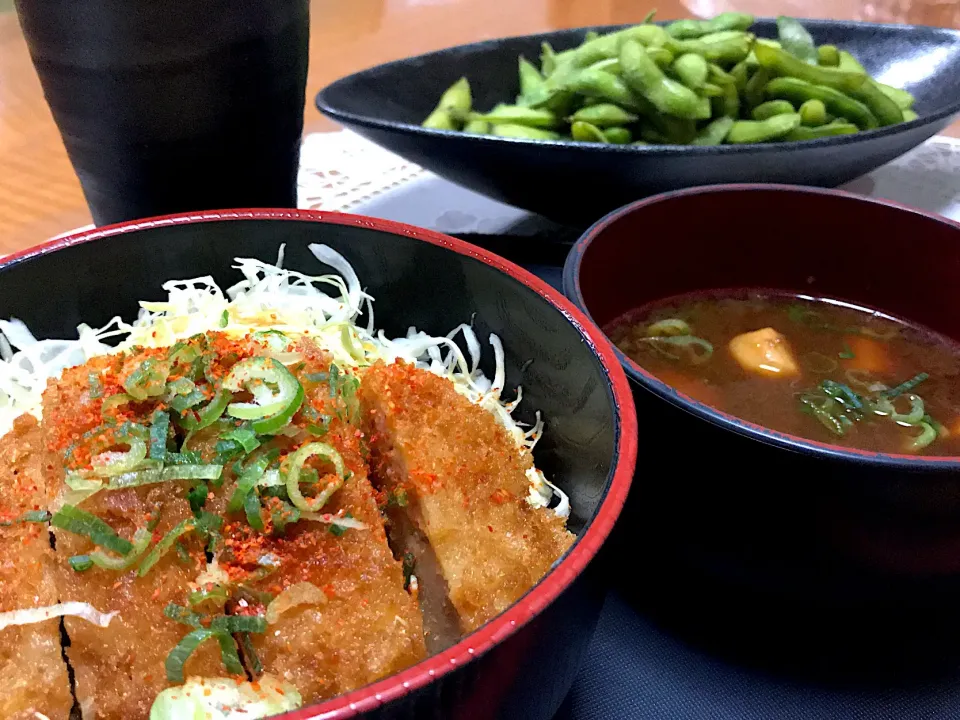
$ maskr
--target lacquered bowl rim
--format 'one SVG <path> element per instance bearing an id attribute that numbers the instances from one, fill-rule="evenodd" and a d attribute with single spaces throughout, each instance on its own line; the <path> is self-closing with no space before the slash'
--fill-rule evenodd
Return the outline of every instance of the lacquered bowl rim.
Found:
<path id="1" fill-rule="evenodd" d="M 659 398 L 685 410 L 697 418 L 751 439 L 786 450 L 848 462 L 900 469 L 906 471 L 960 471 L 960 456 L 930 456 L 872 452 L 811 440 L 787 433 L 782 433 L 742 419 L 701 403 L 661 381 L 614 346 L 614 352 L 633 381 Z M 956 231 L 960 242 L 960 222 L 889 200 L 867 197 L 840 190 L 783 184 L 741 183 L 701 186 L 661 193 L 624 206 L 609 213 L 586 230 L 571 249 L 565 261 L 562 275 L 564 293 L 595 323 L 582 293 L 580 281 L 583 257 L 588 248 L 595 242 L 600 241 L 608 228 L 621 218 L 644 210 L 659 203 L 708 194 L 767 192 L 795 193 L 805 196 L 829 196 L 849 201 L 890 208 L 943 224 Z"/>
<path id="2" fill-rule="evenodd" d="M 704 157 L 776 152 L 780 153 L 841 146 L 892 136 L 913 128 L 934 124 L 960 112 L 960 97 L 933 112 L 923 115 L 913 120 L 846 135 L 800 141 L 708 146 L 676 145 L 651 145 L 641 146 L 547 140 L 538 141 L 461 133 L 457 131 L 428 129 L 415 124 L 389 120 L 339 109 L 328 101 L 329 95 L 341 85 L 348 85 L 358 77 L 374 71 L 426 61 L 454 50 L 474 50 L 513 40 L 538 39 L 564 32 L 595 30 L 602 33 L 624 27 L 628 24 L 561 29 L 516 36 L 508 36 L 453 46 L 376 65 L 337 79 L 319 91 L 315 98 L 316 107 L 323 114 L 343 124 L 378 130 L 397 132 L 428 138 L 445 138 L 494 147 L 505 143 L 542 148 L 562 148 L 571 152 L 579 152 L 661 157 L 678 156 Z M 800 19 L 808 27 L 870 27 L 911 32 L 936 32 L 952 36 L 955 43 L 960 44 L 960 30 L 919 25 L 874 23 L 850 20 Z M 756 21 L 776 21 L 773 17 L 757 16 Z"/>
<path id="3" fill-rule="evenodd" d="M 580 310 L 559 292 L 532 274 L 505 259 L 465 242 L 433 231 L 382 219 L 326 211 L 271 209 L 241 209 L 178 214 L 133 221 L 68 234 L 8 256 L 0 264 L 0 270 L 76 245 L 108 237 L 165 227 L 224 221 L 264 220 L 271 221 L 301 221 L 360 227 L 425 242 L 480 261 L 534 291 L 573 325 L 599 362 L 608 382 L 608 391 L 614 416 L 615 450 L 607 480 L 609 485 L 595 514 L 570 550 L 532 589 L 502 613 L 448 649 L 393 675 L 348 693 L 283 715 L 284 720 L 338 720 L 371 711 L 424 686 L 487 652 L 523 627 L 558 597 L 577 577 L 594 557 L 612 529 L 623 507 L 633 476 L 637 451 L 637 422 L 630 385 L 611 344 Z"/>

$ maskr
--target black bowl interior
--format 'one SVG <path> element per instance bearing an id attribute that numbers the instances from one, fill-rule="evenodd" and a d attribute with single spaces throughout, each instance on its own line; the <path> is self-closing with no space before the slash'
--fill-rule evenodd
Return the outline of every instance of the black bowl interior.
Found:
<path id="1" fill-rule="evenodd" d="M 251 257 L 274 262 L 281 243 L 286 243 L 285 266 L 318 275 L 329 270 L 309 254 L 308 243 L 328 243 L 352 263 L 366 289 L 375 299 L 376 326 L 393 336 L 402 336 L 410 325 L 434 334 L 445 334 L 462 322 L 471 322 L 482 343 L 493 332 L 502 339 L 505 352 L 507 394 L 520 384 L 525 395 L 516 416 L 532 424 L 539 409 L 550 428 L 536 448 L 537 463 L 571 496 L 571 530 L 581 532 L 601 504 L 614 463 L 616 416 L 604 369 L 575 325 L 534 290 L 479 260 L 405 235 L 394 235 L 361 224 L 340 225 L 318 222 L 251 219 L 155 226 L 14 261 L 0 267 L 0 316 L 23 319 L 38 338 L 74 338 L 80 322 L 99 328 L 117 314 L 129 320 L 137 316 L 139 300 L 166 297 L 160 286 L 166 280 L 212 275 L 224 289 L 243 278 L 231 268 L 233 257 Z M 481 366 L 492 378 L 494 354 L 487 344 Z"/>
<path id="2" fill-rule="evenodd" d="M 877 79 L 909 89 L 915 96 L 920 120 L 851 136 L 798 143 L 715 147 L 657 146 L 641 147 L 524 141 L 421 129 L 419 124 L 436 104 L 442 91 L 463 75 L 470 79 L 476 108 L 487 109 L 499 102 L 511 102 L 518 92 L 517 55 L 538 60 L 541 42 L 548 41 L 559 51 L 580 44 L 587 28 L 488 41 L 456 47 L 381 65 L 339 80 L 318 93 L 317 105 L 320 111 L 383 146 L 451 180 L 492 197 L 564 222 L 587 224 L 604 213 L 644 195 L 696 185 L 735 182 L 772 182 L 835 186 L 863 174 L 916 146 L 945 126 L 960 109 L 960 32 L 946 29 L 837 21 L 805 20 L 817 43 L 833 43 L 852 52 Z M 775 37 L 775 21 L 763 18 L 754 25 L 758 36 Z"/>

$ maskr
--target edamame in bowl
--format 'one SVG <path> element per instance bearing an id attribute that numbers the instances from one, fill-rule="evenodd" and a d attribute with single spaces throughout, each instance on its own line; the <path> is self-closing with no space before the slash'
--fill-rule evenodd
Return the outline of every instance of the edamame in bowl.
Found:
<path id="1" fill-rule="evenodd" d="M 585 223 L 618 206 L 652 193 L 694 185 L 736 182 L 768 182 L 831 186 L 846 182 L 904 153 L 940 130 L 960 111 L 960 33 L 945 29 L 820 20 L 762 19 L 727 12 L 711 20 L 571 30 L 466 45 L 382 65 L 339 80 L 318 94 L 318 109 L 375 142 L 455 182 L 495 198 L 564 222 Z"/>

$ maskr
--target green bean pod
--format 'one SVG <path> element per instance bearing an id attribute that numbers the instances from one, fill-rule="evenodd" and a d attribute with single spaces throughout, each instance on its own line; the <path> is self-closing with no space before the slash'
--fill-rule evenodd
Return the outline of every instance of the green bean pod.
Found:
<path id="1" fill-rule="evenodd" d="M 765 41 L 759 40 L 755 44 L 754 50 L 761 66 L 768 69 L 777 75 L 795 78 L 817 85 L 826 86 L 845 93 L 858 90 L 869 77 L 863 72 L 852 72 L 837 68 L 810 65 Z"/>
<path id="2" fill-rule="evenodd" d="M 497 124 L 492 125 L 491 134 L 500 137 L 533 140 L 558 140 L 561 136 L 557 133 L 552 131 L 521 125 L 509 124 Z"/>
<path id="3" fill-rule="evenodd" d="M 673 63 L 672 70 L 676 77 L 685 85 L 692 90 L 699 91 L 707 82 L 709 70 L 709 66 L 706 60 L 702 56 L 692 53 L 686 53 L 677 58 Z"/>
<path id="4" fill-rule="evenodd" d="M 571 124 L 571 135 L 574 140 L 580 142 L 593 142 L 605 144 L 609 142 L 607 138 L 601 130 L 588 122 L 578 121 Z"/>
<path id="5" fill-rule="evenodd" d="M 781 77 L 770 81 L 766 86 L 765 95 L 772 99 L 785 99 L 798 106 L 811 99 L 821 100 L 833 116 L 846 118 L 862 129 L 870 129 L 878 127 L 878 120 L 864 104 L 832 88 L 813 84 L 791 77 Z"/>
<path id="6" fill-rule="evenodd" d="M 547 110 L 521 106 L 501 104 L 486 114 L 472 114 L 469 120 L 481 120 L 494 125 L 501 124 L 521 125 L 534 128 L 550 129 L 558 127 L 561 122 L 559 117 Z"/>
<path id="7" fill-rule="evenodd" d="M 837 120 L 827 124 L 816 127 L 799 126 L 783 137 L 784 140 L 793 141 L 811 140 L 825 137 L 829 137 L 847 134 L 853 134 L 859 131 L 857 126 L 850 123 Z"/>
<path id="8" fill-rule="evenodd" d="M 816 99 L 812 99 L 804 102 L 797 111 L 801 117 L 802 125 L 809 127 L 815 127 L 827 124 L 828 120 L 828 114 L 825 104 L 820 100 Z"/>
<path id="9" fill-rule="evenodd" d="M 612 144 L 621 144 L 619 145 L 629 144 L 633 138 L 632 133 L 628 128 L 622 127 L 611 127 L 603 130 L 603 133 L 607 141 Z"/>
<path id="10" fill-rule="evenodd" d="M 649 100 L 660 112 L 680 118 L 705 119 L 710 117 L 709 101 L 700 97 L 689 88 L 678 82 L 666 77 L 640 44 L 632 40 L 628 40 L 621 46 L 620 59 L 622 76 L 630 89 Z"/>
<path id="11" fill-rule="evenodd" d="M 788 114 L 776 115 L 763 121 L 736 121 L 726 136 L 726 143 L 741 144 L 758 143 L 781 139 L 800 126 L 800 114 Z"/>
<path id="12" fill-rule="evenodd" d="M 757 121 L 764 121 L 776 115 L 785 114 L 792 114 L 797 112 L 794 106 L 787 100 L 771 100 L 763 103 L 752 109 L 751 114 L 752 118 Z"/>
<path id="13" fill-rule="evenodd" d="M 666 26 L 666 31 L 671 37 L 682 40 L 698 38 L 705 35 L 721 31 L 746 30 L 754 23 L 755 17 L 749 14 L 733 12 L 724 12 L 710 19 L 703 20 L 699 19 L 685 19 L 676 21 Z"/>
<path id="14" fill-rule="evenodd" d="M 701 146 L 710 146 L 722 144 L 735 123 L 734 119 L 730 117 L 720 117 L 706 125 L 698 134 L 691 144 Z"/>
<path id="15" fill-rule="evenodd" d="M 638 116 L 625 110 L 617 105 L 609 103 L 601 103 L 579 109 L 568 119 L 571 123 L 579 121 L 587 122 L 599 128 L 607 128 L 632 124 L 638 120 Z"/>

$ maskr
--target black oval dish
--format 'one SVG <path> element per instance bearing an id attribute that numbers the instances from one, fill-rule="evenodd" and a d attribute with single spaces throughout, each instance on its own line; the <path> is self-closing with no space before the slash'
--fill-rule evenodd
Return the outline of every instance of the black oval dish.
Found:
<path id="1" fill-rule="evenodd" d="M 608 211 L 646 195 L 689 186 L 736 182 L 767 182 L 836 186 L 872 170 L 911 149 L 944 128 L 960 110 L 960 32 L 937 28 L 809 19 L 804 22 L 818 43 L 832 43 L 853 53 L 874 77 L 909 90 L 917 97 L 915 121 L 848 136 L 796 143 L 708 147 L 672 146 L 632 146 L 528 141 L 423 129 L 419 126 L 446 88 L 461 76 L 470 78 L 476 108 L 489 109 L 499 102 L 509 102 L 518 94 L 517 55 L 539 58 L 541 41 L 549 41 L 558 51 L 578 45 L 588 28 L 501 39 L 460 46 L 377 66 L 338 80 L 317 94 L 316 107 L 323 113 L 374 142 L 454 182 L 494 198 L 559 221 L 585 225 Z M 760 37 L 776 37 L 775 21 L 763 18 L 753 26 Z M 598 27 L 599 32 L 618 28 Z"/>
<path id="2" fill-rule="evenodd" d="M 960 588 L 960 457 L 927 457 L 868 453 L 774 432 L 703 405 L 652 376 L 616 350 L 634 385 L 642 437 L 665 457 L 678 459 L 668 482 L 637 484 L 629 511 L 643 514 L 660 548 L 669 548 L 738 580 L 822 600 L 825 591 L 840 597 L 880 597 L 903 581 L 900 588 Z M 565 263 L 563 284 L 566 294 L 601 327 L 629 310 L 651 301 L 698 290 L 759 287 L 834 297 L 877 308 L 925 325 L 951 338 L 960 339 L 960 321 L 952 309 L 954 290 L 960 280 L 960 225 L 940 217 L 836 191 L 783 186 L 747 185 L 697 188 L 657 196 L 620 209 L 595 224 L 577 243 Z M 671 237 L 671 243 L 641 243 L 640 237 Z M 723 218 L 748 218 L 749 225 L 723 225 Z"/>
<path id="3" fill-rule="evenodd" d="M 579 539 L 552 571 L 514 605 L 451 648 L 397 674 L 336 698 L 284 715 L 291 720 L 314 718 L 443 718 L 467 720 L 486 718 L 551 719 L 569 688 L 593 631 L 604 594 L 592 560 L 613 526 L 629 489 L 636 453 L 636 420 L 628 383 L 608 342 L 570 302 L 537 278 L 499 257 L 437 233 L 386 221 L 332 213 L 256 210 L 174 216 L 115 226 L 62 238 L 7 259 L 0 268 L 0 316 L 22 318 L 38 337 L 75 337 L 77 323 L 103 324 L 113 316 L 136 317 L 139 299 L 163 297 L 161 284 L 168 279 L 211 275 L 225 288 L 241 278 L 231 267 L 234 256 L 274 259 L 281 243 L 286 243 L 286 266 L 307 271 L 320 267 L 306 246 L 317 241 L 332 246 L 352 263 L 366 289 L 377 299 L 376 324 L 390 334 L 403 335 L 409 325 L 442 334 L 471 317 L 479 337 L 497 332 L 504 345 L 507 387 L 523 384 L 526 421 L 539 408 L 548 425 L 536 453 L 539 466 L 569 493 L 572 507 L 570 526 Z"/>

